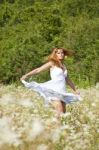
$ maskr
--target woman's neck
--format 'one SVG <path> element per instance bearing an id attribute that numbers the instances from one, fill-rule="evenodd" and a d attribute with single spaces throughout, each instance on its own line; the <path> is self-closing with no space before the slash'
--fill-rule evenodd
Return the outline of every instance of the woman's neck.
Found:
<path id="1" fill-rule="evenodd" d="M 63 65 L 63 60 L 59 60 L 60 65 L 64 66 Z"/>

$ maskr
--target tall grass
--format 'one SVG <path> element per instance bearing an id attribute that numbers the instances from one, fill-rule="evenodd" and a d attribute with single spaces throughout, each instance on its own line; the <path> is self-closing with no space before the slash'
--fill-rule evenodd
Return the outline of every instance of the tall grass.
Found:
<path id="1" fill-rule="evenodd" d="M 37 93 L 27 89 L 21 86 L 16 87 L 13 85 L 5 86 L 1 85 L 0 90 L 0 150 L 98 150 L 99 148 L 98 142 L 99 128 L 99 98 L 98 87 L 92 87 L 85 90 L 80 88 L 80 92 L 83 98 L 83 101 L 75 103 L 76 104 L 67 105 L 67 113 L 63 115 L 61 115 L 61 123 L 59 124 L 56 119 L 55 114 L 55 112 L 51 106 L 47 107 L 45 107 L 43 100 L 43 98 Z"/>

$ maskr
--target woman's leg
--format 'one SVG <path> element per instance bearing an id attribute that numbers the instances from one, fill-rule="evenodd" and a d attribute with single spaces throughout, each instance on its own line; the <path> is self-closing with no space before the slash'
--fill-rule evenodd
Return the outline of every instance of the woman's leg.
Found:
<path id="1" fill-rule="evenodd" d="M 66 112 L 65 103 L 59 100 L 55 101 L 54 99 L 51 104 L 52 104 L 52 105 L 55 109 L 57 113 L 57 117 L 60 117 L 61 114 Z"/>
<path id="2" fill-rule="evenodd" d="M 66 105 L 63 101 L 62 103 L 63 109 L 63 113 L 67 112 L 66 111 Z"/>

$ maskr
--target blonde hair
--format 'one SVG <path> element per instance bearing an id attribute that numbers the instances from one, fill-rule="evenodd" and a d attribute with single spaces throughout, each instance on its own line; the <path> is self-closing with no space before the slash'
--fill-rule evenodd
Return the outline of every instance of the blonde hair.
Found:
<path id="1" fill-rule="evenodd" d="M 61 67 L 60 61 L 57 59 L 56 54 L 58 51 L 58 50 L 62 50 L 64 54 L 64 56 L 72 56 L 74 52 L 72 50 L 68 50 L 63 48 L 55 48 L 51 50 L 53 51 L 52 52 L 48 57 L 48 61 L 53 61 L 53 62 L 56 66 Z"/>

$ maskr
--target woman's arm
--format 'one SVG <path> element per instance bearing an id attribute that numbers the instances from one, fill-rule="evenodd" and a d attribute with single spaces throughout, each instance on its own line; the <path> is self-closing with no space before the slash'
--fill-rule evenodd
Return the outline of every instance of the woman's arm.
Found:
<path id="1" fill-rule="evenodd" d="M 53 63 L 51 61 L 47 63 L 46 63 L 40 67 L 39 67 L 35 69 L 34 69 L 28 73 L 24 75 L 20 78 L 20 80 L 24 80 L 29 76 L 31 76 L 39 73 L 43 71 L 48 69 L 48 68 L 52 67 Z"/>
<path id="2" fill-rule="evenodd" d="M 69 78 L 67 75 L 66 80 L 66 82 L 73 90 L 75 94 L 79 94 L 79 92 L 77 92 L 77 90 L 74 84 Z"/>

